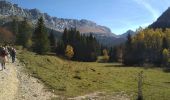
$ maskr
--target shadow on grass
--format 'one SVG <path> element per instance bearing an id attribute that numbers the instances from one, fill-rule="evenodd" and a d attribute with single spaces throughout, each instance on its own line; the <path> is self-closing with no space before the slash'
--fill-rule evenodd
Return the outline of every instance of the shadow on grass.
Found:
<path id="1" fill-rule="evenodd" d="M 105 65 L 105 67 L 124 67 L 129 68 L 127 67 L 131 68 L 129 67 L 133 68 L 131 67 L 135 68 L 139 68 L 148 69 L 158 68 L 160 67 L 156 67 L 152 65 L 142 65 L 144 66 L 136 65 L 132 65 L 130 66 L 129 64 L 129 66 L 119 63 L 113 63 L 115 64 Z M 169 70 L 170 72 L 170 69 Z"/>
<path id="2" fill-rule="evenodd" d="M 164 68 L 163 71 L 167 73 L 170 73 L 170 68 Z"/>
<path id="3" fill-rule="evenodd" d="M 144 66 L 134 65 L 125 65 L 121 63 L 112 63 L 114 64 L 105 65 L 105 67 L 142 67 Z"/>
<path id="4" fill-rule="evenodd" d="M 65 57 L 61 55 L 57 55 L 56 53 L 48 53 L 43 55 L 48 56 L 57 57 L 63 60 L 67 59 Z"/>
<path id="5" fill-rule="evenodd" d="M 105 67 L 129 67 L 131 66 L 126 66 L 122 64 L 114 64 L 112 65 L 105 65 Z"/>
<path id="6" fill-rule="evenodd" d="M 51 56 L 57 56 L 56 53 L 47 53 L 44 55 Z"/>
<path id="7" fill-rule="evenodd" d="M 170 82 L 163 82 L 166 84 L 170 84 Z"/>

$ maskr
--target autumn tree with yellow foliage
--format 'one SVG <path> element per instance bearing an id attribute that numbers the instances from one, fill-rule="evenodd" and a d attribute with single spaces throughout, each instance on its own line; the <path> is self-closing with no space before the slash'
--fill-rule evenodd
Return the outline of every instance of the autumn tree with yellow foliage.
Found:
<path id="1" fill-rule="evenodd" d="M 103 51 L 103 58 L 104 62 L 108 62 L 110 57 L 109 58 L 108 52 L 105 48 Z"/>
<path id="2" fill-rule="evenodd" d="M 166 68 L 168 65 L 169 55 L 169 51 L 166 49 L 164 49 L 162 53 L 163 58 L 162 59 L 163 64 Z"/>
<path id="3" fill-rule="evenodd" d="M 72 46 L 71 45 L 67 45 L 65 52 L 65 56 L 69 59 L 71 59 L 74 55 L 74 50 Z"/>

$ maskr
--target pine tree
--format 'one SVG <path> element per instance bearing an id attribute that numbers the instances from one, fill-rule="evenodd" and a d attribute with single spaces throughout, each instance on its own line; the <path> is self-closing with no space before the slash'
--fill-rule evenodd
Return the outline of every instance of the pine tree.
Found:
<path id="1" fill-rule="evenodd" d="M 122 55 L 123 50 L 122 49 L 122 45 L 118 45 L 120 46 L 115 46 L 111 48 L 110 49 L 109 54 L 110 58 L 109 61 L 112 62 L 122 62 L 122 57 L 123 53 Z"/>
<path id="2" fill-rule="evenodd" d="M 53 29 L 50 33 L 49 37 L 51 49 L 52 53 L 55 49 L 56 47 L 56 38 L 53 32 Z"/>
<path id="3" fill-rule="evenodd" d="M 68 32 L 67 28 L 65 28 L 62 36 L 62 39 L 65 45 L 67 44 L 69 39 Z"/>
<path id="4" fill-rule="evenodd" d="M 25 18 L 24 21 L 21 22 L 21 27 L 23 28 L 20 28 L 18 34 L 16 36 L 16 43 L 19 45 L 21 45 L 25 48 L 30 48 L 32 45 L 32 39 L 31 41 L 32 35 L 32 29 L 30 25 L 29 25 L 27 20 Z"/>
<path id="5" fill-rule="evenodd" d="M 65 53 L 65 46 L 62 40 L 57 42 L 56 53 L 58 55 L 64 55 Z"/>
<path id="6" fill-rule="evenodd" d="M 40 17 L 37 23 L 37 28 L 36 26 L 33 38 L 34 43 L 33 48 L 34 51 L 39 54 L 43 54 L 47 53 L 50 49 L 50 46 L 48 36 L 45 25 L 44 26 L 44 22 L 43 17 Z"/>
<path id="7" fill-rule="evenodd" d="M 132 38 L 136 41 L 133 43 L 133 56 L 136 56 L 134 57 L 133 58 L 134 64 L 139 64 L 137 65 L 142 66 L 144 63 L 145 59 L 144 55 L 145 57 L 145 47 L 143 39 L 144 39 L 144 34 L 141 30 L 141 32 L 138 33 L 140 34 L 135 34 L 137 35 Z"/>
<path id="8" fill-rule="evenodd" d="M 133 54 L 133 50 L 132 37 L 130 34 L 128 34 L 127 39 L 125 46 L 125 48 L 123 56 L 123 63 L 126 65 L 133 65 L 134 63 L 133 59 L 134 61 Z"/>
<path id="9" fill-rule="evenodd" d="M 117 47 L 115 46 L 116 47 L 111 47 L 109 51 L 110 52 L 109 55 L 110 57 L 109 62 L 117 62 L 117 55 L 116 57 L 117 53 Z"/>
<path id="10" fill-rule="evenodd" d="M 17 19 L 15 17 L 12 22 L 12 31 L 14 34 L 14 35 L 18 34 L 19 29 L 18 25 L 19 27 Z"/>

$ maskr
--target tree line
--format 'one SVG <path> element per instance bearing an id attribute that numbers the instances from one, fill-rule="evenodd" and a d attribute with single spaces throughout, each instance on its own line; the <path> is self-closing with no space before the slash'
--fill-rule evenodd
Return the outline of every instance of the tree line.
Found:
<path id="1" fill-rule="evenodd" d="M 54 31 L 47 31 L 47 29 L 45 26 L 44 21 L 43 17 L 39 18 L 35 27 L 36 28 L 32 28 L 31 23 L 30 25 L 26 18 L 23 21 L 19 22 L 14 19 L 11 25 L 11 29 L 13 34 L 7 31 L 8 35 L 12 36 L 16 36 L 12 39 L 7 36 L 3 39 L 10 40 L 14 41 L 15 40 L 16 45 L 22 45 L 23 47 L 33 51 L 39 54 L 46 54 L 47 52 L 51 52 L 55 53 L 59 55 L 65 56 L 72 60 L 83 61 L 95 61 L 99 58 L 97 57 L 103 55 L 102 58 L 103 62 L 120 62 L 124 64 L 125 65 L 137 65 L 142 66 L 146 63 L 150 63 L 159 66 L 163 65 L 168 66 L 170 43 L 170 29 L 153 29 L 149 28 L 143 29 L 138 29 L 136 35 L 132 36 L 130 34 L 127 36 L 127 40 L 125 43 L 111 48 L 105 47 L 99 44 L 95 37 L 91 34 L 88 35 L 82 34 L 74 28 L 69 29 L 65 28 L 60 40 L 57 40 Z M 2 29 L 4 33 L 7 30 Z M 5 35 L 0 35 L 1 37 Z"/>
<path id="2" fill-rule="evenodd" d="M 40 17 L 37 22 L 34 29 L 33 26 L 30 22 L 29 24 L 29 21 L 25 18 L 24 17 L 23 21 L 18 21 L 17 18 L 14 18 L 12 22 L 7 23 L 3 26 L 5 27 L 12 32 L 12 34 L 13 38 L 12 36 L 13 41 L 7 44 L 17 45 L 20 45 L 29 50 L 31 50 L 39 54 L 44 54 L 49 51 L 50 51 L 51 47 L 50 49 L 50 43 L 52 39 L 48 39 L 51 38 L 51 35 L 48 35 L 48 32 L 46 27 L 45 26 L 44 22 L 43 17 Z M 10 42 L 6 39 L 5 41 L 6 41 Z"/>
<path id="3" fill-rule="evenodd" d="M 69 29 L 65 28 L 61 38 L 60 40 L 57 40 L 53 30 L 49 32 L 47 30 L 44 23 L 43 17 L 40 17 L 38 20 L 34 30 L 28 22 L 27 19 L 22 20 L 24 21 L 19 22 L 14 19 L 12 23 L 12 28 L 11 28 L 13 33 L 16 34 L 16 39 L 15 43 L 18 45 L 22 45 L 23 47 L 33 51 L 39 54 L 45 54 L 48 52 L 52 52 L 57 54 L 58 55 L 66 56 L 67 57 L 72 60 L 83 61 L 96 61 L 98 56 L 101 54 L 101 47 L 99 43 L 98 43 L 96 39 L 92 34 L 88 35 L 81 34 L 81 33 L 74 28 Z M 70 49 L 71 47 L 72 49 L 72 50 Z M 70 57 L 71 55 L 71 59 Z"/>
<path id="4" fill-rule="evenodd" d="M 165 65 L 163 66 L 168 66 L 169 55 L 170 43 L 170 29 L 163 30 L 161 29 L 152 29 L 146 28 L 148 29 L 141 29 L 137 30 L 137 34 L 135 36 L 131 36 L 130 33 L 127 37 L 127 40 L 125 44 L 124 43 L 123 53 L 123 57 L 122 55 L 123 61 L 123 63 L 126 65 L 138 65 L 142 66 L 146 63 L 150 63 L 158 66 Z"/>
<path id="5" fill-rule="evenodd" d="M 77 28 L 74 28 L 68 29 L 66 27 L 63 33 L 62 38 L 57 44 L 56 53 L 60 55 L 64 55 L 66 53 L 64 52 L 67 46 L 68 45 L 72 46 L 74 49 L 74 56 L 72 58 L 73 60 L 84 61 L 96 61 L 97 58 L 100 54 L 100 46 L 95 37 L 91 34 L 89 36 L 80 34 L 80 32 L 75 29 Z"/>
<path id="6" fill-rule="evenodd" d="M 105 47 L 98 43 L 98 42 L 94 36 L 93 37 L 92 33 L 87 35 L 83 34 L 82 34 L 74 28 L 69 29 L 65 28 L 62 35 L 60 39 L 57 39 L 55 34 L 53 30 L 49 31 L 47 31 L 47 29 L 44 23 L 43 17 L 40 17 L 37 22 L 35 26 L 35 28 L 34 29 L 32 25 L 25 17 L 23 21 L 18 21 L 17 18 L 14 18 L 12 22 L 8 25 L 8 30 L 10 30 L 11 31 L 9 35 L 5 37 L 5 35 L 2 35 L 4 39 L 5 39 L 3 43 L 8 42 L 13 43 L 16 45 L 20 45 L 27 49 L 35 52 L 39 54 L 45 54 L 48 52 L 52 52 L 58 54 L 56 55 L 61 55 L 67 57 L 72 60 L 82 61 L 86 61 L 90 62 L 95 61 L 99 58 L 97 57 L 103 55 L 102 62 L 107 62 L 110 58 L 110 62 L 114 60 L 112 56 L 109 54 L 114 54 L 109 52 L 109 48 Z M 11 42 L 8 40 L 12 40 L 13 41 Z M 12 39 L 11 38 L 10 34 L 11 36 L 12 34 Z M 71 55 L 71 59 L 70 57 Z"/>

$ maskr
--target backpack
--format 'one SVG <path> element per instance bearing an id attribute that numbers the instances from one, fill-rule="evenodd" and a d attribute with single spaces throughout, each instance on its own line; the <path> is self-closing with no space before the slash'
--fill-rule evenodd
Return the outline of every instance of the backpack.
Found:
<path id="1" fill-rule="evenodd" d="M 1 50 L 0 56 L 5 57 L 7 54 L 6 50 Z"/>
<path id="2" fill-rule="evenodd" d="M 11 52 L 12 56 L 15 56 L 16 54 L 16 50 L 14 49 L 13 48 Z"/>

